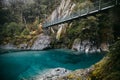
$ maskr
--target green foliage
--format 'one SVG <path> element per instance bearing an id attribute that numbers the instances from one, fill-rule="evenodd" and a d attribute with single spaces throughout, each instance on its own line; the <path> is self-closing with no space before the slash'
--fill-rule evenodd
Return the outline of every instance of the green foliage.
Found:
<path id="1" fill-rule="evenodd" d="M 6 23 L 4 26 L 2 34 L 5 35 L 7 36 L 5 37 L 13 37 L 17 35 L 20 35 L 23 28 L 23 25 L 22 24 L 18 24 L 14 22 L 10 22 L 12 23 Z"/>
<path id="2" fill-rule="evenodd" d="M 116 71 L 118 72 L 113 72 L 103 79 L 104 80 L 120 80 L 120 71 Z"/>
<path id="3" fill-rule="evenodd" d="M 30 31 L 28 29 L 24 29 L 22 33 L 20 34 L 23 35 L 29 35 Z"/>
<path id="4" fill-rule="evenodd" d="M 67 36 L 72 39 L 73 37 L 73 39 L 78 36 L 79 36 L 80 32 L 79 30 L 82 30 L 78 28 L 82 28 L 77 26 L 79 26 L 79 23 L 77 22 L 73 22 L 73 27 L 72 27 L 68 29 L 67 30 Z M 74 26 L 74 30 L 73 28 Z"/>
<path id="5" fill-rule="evenodd" d="M 23 14 L 24 18 L 26 19 L 27 23 L 29 23 L 33 22 L 36 18 L 37 17 L 39 17 L 40 21 L 44 21 L 42 20 L 44 19 L 49 15 L 51 14 L 53 10 L 57 7 L 60 2 L 60 0 L 51 0 L 53 1 L 45 0 L 34 0 L 34 3 L 33 3 L 29 5 L 25 8 L 24 7 Z"/>
<path id="6" fill-rule="evenodd" d="M 25 0 L 27 1 L 21 0 L 8 0 L 6 4 L 0 2 L 0 4 L 3 4 L 1 5 L 0 6 L 0 36 L 1 36 L 0 40 L 0 44 L 5 42 L 4 41 L 4 40 L 8 42 L 11 40 L 9 39 L 8 41 L 8 37 L 13 39 L 14 37 L 15 39 L 13 40 L 18 40 L 15 37 L 16 36 L 25 36 L 29 35 L 29 33 L 33 31 L 37 31 L 38 29 L 38 25 L 41 21 L 42 23 L 44 18 L 45 19 L 47 16 L 47 15 L 51 14 L 51 12 L 57 7 L 60 2 L 60 0 L 51 0 L 53 1 L 47 0 Z"/>
<path id="7" fill-rule="evenodd" d="M 100 62 L 95 65 L 95 67 L 94 71 L 93 71 L 91 76 L 92 80 L 119 80 L 120 78 L 120 57 L 119 59 L 120 55 L 120 41 L 117 41 L 115 44 L 110 47 L 110 51 L 107 55 L 107 57 Z"/>
<path id="8" fill-rule="evenodd" d="M 108 16 L 109 13 L 101 13 L 103 14 L 98 14 L 96 15 L 98 19 L 99 24 L 98 28 L 99 26 L 99 31 L 98 31 L 101 43 L 102 42 L 109 42 L 109 43 L 113 42 L 114 38 L 113 33 L 113 26 L 109 23 L 111 23 L 111 21 Z"/>
<path id="9" fill-rule="evenodd" d="M 95 41 L 99 40 L 97 39 L 99 35 L 98 33 L 99 29 L 98 24 L 99 26 L 98 21 L 98 20 L 95 16 L 91 16 L 89 17 L 84 19 L 78 20 L 76 22 L 76 20 L 72 22 L 72 25 L 70 24 L 71 25 L 68 29 L 67 27 L 66 34 L 59 40 L 60 44 L 57 42 L 58 43 L 53 43 L 60 46 L 63 45 L 68 46 L 66 47 L 71 48 L 73 43 L 76 38 L 80 38 L 82 40 L 87 40 L 85 39 L 93 40 L 97 40 Z"/>
<path id="10" fill-rule="evenodd" d="M 79 3 L 78 2 L 80 3 L 88 0 L 71 0 L 75 3 Z"/>
<path id="11" fill-rule="evenodd" d="M 92 6 L 93 7 L 94 6 L 90 0 L 72 0 L 72 3 L 73 1 L 76 5 L 74 8 L 73 12 L 75 12 L 79 10 L 83 10 L 87 9 L 87 8 Z"/>
<path id="12" fill-rule="evenodd" d="M 110 12 L 109 19 L 112 21 L 109 22 L 112 27 L 113 25 L 113 28 L 114 32 L 113 32 L 115 40 L 120 40 L 120 7 L 118 6 L 114 7 Z"/>
<path id="13" fill-rule="evenodd" d="M 99 27 L 98 29 L 98 23 L 96 17 L 92 16 L 88 17 L 87 19 L 83 19 L 79 22 L 75 21 L 77 22 L 73 22 L 72 28 L 71 28 L 66 31 L 68 31 L 68 35 L 67 33 L 68 37 L 75 39 L 77 37 L 79 37 L 84 40 L 85 39 L 92 39 L 96 37 L 97 35 L 98 37 L 98 31 Z"/>
<path id="14" fill-rule="evenodd" d="M 8 11 L 3 9 L 0 9 L 0 24 L 5 24 L 3 23 L 8 22 L 8 17 L 5 16 L 9 16 L 7 15 Z"/>

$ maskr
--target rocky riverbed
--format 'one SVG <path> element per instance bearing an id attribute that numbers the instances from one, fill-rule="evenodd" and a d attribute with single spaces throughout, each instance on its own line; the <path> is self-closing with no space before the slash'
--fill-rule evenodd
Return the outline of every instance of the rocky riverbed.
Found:
<path id="1" fill-rule="evenodd" d="M 46 72 L 41 75 L 37 75 L 26 80 L 57 80 L 57 79 L 66 75 L 72 71 L 62 68 L 53 68 L 55 69 L 50 69 L 46 71 Z M 25 78 L 21 79 L 19 80 L 25 80 L 23 79 Z"/>

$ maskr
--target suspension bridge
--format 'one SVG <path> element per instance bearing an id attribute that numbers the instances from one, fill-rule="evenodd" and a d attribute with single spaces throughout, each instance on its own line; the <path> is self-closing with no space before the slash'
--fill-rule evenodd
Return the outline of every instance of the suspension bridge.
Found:
<path id="1" fill-rule="evenodd" d="M 91 14 L 99 12 L 105 10 L 109 9 L 116 6 L 116 5 L 120 5 L 120 0 L 103 0 L 105 1 L 101 0 L 96 0 L 96 1 L 91 4 L 93 5 L 88 5 L 83 9 L 78 10 L 75 12 L 63 18 L 61 17 L 62 18 L 57 18 L 51 21 L 47 21 L 42 24 L 43 26 L 43 28 L 45 28 L 53 26 L 64 23 L 70 21 L 83 17 Z"/>

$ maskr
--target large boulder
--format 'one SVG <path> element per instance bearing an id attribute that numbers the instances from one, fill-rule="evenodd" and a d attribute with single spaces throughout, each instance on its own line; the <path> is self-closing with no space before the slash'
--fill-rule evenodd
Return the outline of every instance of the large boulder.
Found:
<path id="1" fill-rule="evenodd" d="M 78 39 L 75 39 L 73 43 L 72 50 L 81 51 L 79 52 L 88 53 L 100 52 L 102 50 L 96 46 L 98 45 L 94 45 L 94 41 L 92 42 L 89 41 L 91 40 L 85 40 L 81 41 L 78 37 Z"/>
<path id="2" fill-rule="evenodd" d="M 33 50 L 41 50 L 45 49 L 50 48 L 51 39 L 50 36 L 42 34 L 40 34 L 33 44 L 31 48 Z"/>

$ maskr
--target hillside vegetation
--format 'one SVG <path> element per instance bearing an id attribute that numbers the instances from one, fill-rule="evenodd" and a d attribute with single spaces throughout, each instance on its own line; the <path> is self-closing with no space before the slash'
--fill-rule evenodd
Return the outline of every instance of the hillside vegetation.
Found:
<path id="1" fill-rule="evenodd" d="M 57 8 L 60 3 L 60 1 L 58 0 L 51 0 L 53 1 L 45 0 L 22 0 L 12 0 L 6 1 L 8 0 L 2 0 L 1 3 L 2 6 L 0 6 L 0 19 L 1 17 L 0 26 L 0 36 L 1 36 L 0 40 L 0 44 L 6 44 L 11 43 L 17 45 L 21 44 L 22 43 L 26 43 L 30 42 L 30 45 L 33 45 L 32 44 L 38 35 L 44 32 L 42 28 L 41 22 L 42 24 L 48 16 L 51 14 L 53 10 Z M 119 15 L 120 11 L 119 7 L 115 7 L 114 9 L 111 9 L 105 12 L 99 13 L 95 15 L 90 16 L 85 18 L 76 20 L 72 22 L 68 23 L 69 24 L 64 34 L 59 36 L 60 39 L 58 40 L 53 40 L 51 44 L 53 47 L 54 48 L 59 48 L 64 47 L 62 48 L 68 47 L 66 48 L 71 48 L 72 45 L 74 40 L 77 38 L 78 38 L 81 40 L 85 40 L 87 39 L 91 41 L 95 41 L 95 45 L 100 45 L 100 43 L 108 43 L 110 44 L 117 40 L 119 40 L 120 34 L 119 32 L 120 28 L 120 23 L 119 25 L 120 20 Z M 91 4 L 95 1 L 89 0 L 73 0 L 72 2 L 76 4 L 75 8 L 74 8 L 73 12 L 79 9 L 85 8 L 88 5 L 93 5 Z M 49 35 L 54 37 L 56 34 L 54 35 L 50 33 Z"/>
<path id="2" fill-rule="evenodd" d="M 41 24 L 39 23 L 42 23 L 47 17 L 55 8 L 59 3 L 61 1 L 57 0 L 51 0 L 53 1 L 47 0 L 1 0 L 0 3 L 0 36 L 1 36 L 0 40 L 0 44 L 4 44 L 11 43 L 17 45 L 21 43 L 26 43 L 32 39 L 33 39 L 42 32 Z"/>

